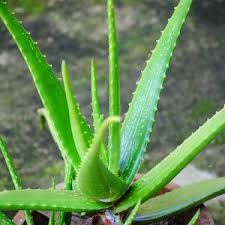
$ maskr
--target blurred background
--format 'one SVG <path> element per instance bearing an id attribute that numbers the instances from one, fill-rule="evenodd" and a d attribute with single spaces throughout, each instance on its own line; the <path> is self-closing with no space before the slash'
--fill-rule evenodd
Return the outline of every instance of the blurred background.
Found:
<path id="1" fill-rule="evenodd" d="M 162 95 L 152 140 L 145 158 L 144 165 L 141 169 L 142 173 L 147 171 L 170 152 L 204 122 L 225 104 L 225 0 L 195 0 L 177 46 L 171 65 Z M 108 60 L 106 12 L 105 0 L 8 0 L 8 5 L 24 23 L 25 27 L 31 32 L 33 38 L 38 41 L 40 48 L 47 56 L 55 71 L 60 74 L 61 59 L 66 59 L 70 67 L 75 93 L 79 101 L 83 112 L 91 123 L 90 92 L 90 58 L 95 58 L 97 63 L 100 97 L 103 111 L 107 117 L 108 100 L 107 96 L 108 86 Z M 5 137 L 16 165 L 26 187 L 49 187 L 53 176 L 59 183 L 63 178 L 63 163 L 58 150 L 47 128 L 42 127 L 36 111 L 42 106 L 28 70 L 17 48 L 2 23 L 0 21 L 0 134 Z M 118 0 L 116 10 L 119 35 L 120 53 L 120 70 L 122 86 L 122 101 L 123 113 L 126 112 L 138 79 L 147 59 L 168 19 L 178 1 L 174 0 L 124 0 Z M 225 175 L 225 131 L 174 181 L 182 185 L 205 179 Z M 224 224 L 225 212 L 225 201 L 221 198 L 212 202 L 209 206 L 218 224 Z M 0 173 L 0 190 L 8 189 L 13 187 L 8 175 L 2 156 L 0 155 L 1 168 Z"/>

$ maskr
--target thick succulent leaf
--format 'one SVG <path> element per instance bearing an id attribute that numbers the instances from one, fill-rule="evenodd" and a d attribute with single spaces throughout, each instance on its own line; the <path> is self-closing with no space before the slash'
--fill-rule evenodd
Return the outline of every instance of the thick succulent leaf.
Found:
<path id="1" fill-rule="evenodd" d="M 120 116 L 121 112 L 120 93 L 119 67 L 118 54 L 118 46 L 116 26 L 115 19 L 114 0 L 107 0 L 108 20 L 109 47 L 109 116 Z M 116 174 L 119 170 L 120 150 L 120 124 L 118 123 L 116 124 L 111 124 L 109 130 L 109 166 L 110 170 Z"/>
<path id="2" fill-rule="evenodd" d="M 98 93 L 98 89 L 96 71 L 96 65 L 94 61 L 92 59 L 91 64 L 91 86 L 92 104 L 92 110 L 93 122 L 95 130 L 96 133 L 98 129 L 102 122 L 104 118 L 104 117 L 101 113 L 99 100 Z M 108 157 L 108 153 L 106 149 L 105 143 L 103 141 L 102 146 L 102 150 L 101 152 L 102 158 L 106 165 L 108 166 L 109 161 Z"/>
<path id="3" fill-rule="evenodd" d="M 155 220 L 159 220 L 173 215 L 184 211 L 199 205 L 202 203 L 225 193 L 225 178 L 219 178 L 215 179 L 201 182 L 188 186 L 181 188 L 176 189 L 173 191 L 150 199 L 140 206 L 137 216 L 134 221 L 140 223 L 147 223 Z"/>
<path id="4" fill-rule="evenodd" d="M 196 225 L 196 223 L 199 218 L 200 212 L 200 208 L 195 214 L 191 220 L 188 224 L 189 225 Z"/>
<path id="5" fill-rule="evenodd" d="M 119 122 L 120 121 L 118 117 L 110 117 L 104 121 L 101 125 L 96 134 L 94 138 L 93 143 L 86 157 L 82 162 L 77 177 L 77 181 L 80 191 L 84 194 L 90 197 L 99 201 L 107 202 L 111 202 L 117 200 L 124 192 L 126 187 L 125 182 L 118 177 L 109 170 L 102 161 L 100 157 L 101 144 L 105 134 L 106 130 L 111 123 Z"/>
<path id="6" fill-rule="evenodd" d="M 66 64 L 64 60 L 62 63 L 62 73 L 64 84 L 67 101 L 68 106 L 69 110 L 70 123 L 72 130 L 73 137 L 79 154 L 81 158 L 83 158 L 87 152 L 88 149 L 91 143 L 93 136 L 89 126 L 86 121 L 82 115 L 80 111 L 79 106 L 73 94 L 72 87 L 70 81 L 68 69 Z"/>
<path id="7" fill-rule="evenodd" d="M 0 224 L 3 225 L 14 225 L 14 224 L 6 215 L 1 212 L 0 213 Z"/>
<path id="8" fill-rule="evenodd" d="M 122 211 L 127 209 L 132 206 L 140 199 L 145 200 L 152 196 L 153 196 L 167 184 L 184 168 L 210 143 L 225 127 L 225 107 L 220 111 L 215 114 L 215 115 L 196 131 L 179 146 L 168 156 L 158 164 L 137 182 L 131 189 L 127 196 L 119 203 L 117 211 Z"/>
<path id="9" fill-rule="evenodd" d="M 28 189 L 30 190 L 26 190 L 6 191 L 0 192 L 0 210 L 35 210 L 52 211 L 75 212 L 94 212 L 108 208 L 111 205 L 104 203 L 96 202 L 95 200 L 88 198 L 78 192 L 74 191 L 42 190 L 34 190 Z"/>
<path id="10" fill-rule="evenodd" d="M 183 24 L 192 2 L 192 0 L 181 0 L 166 28 L 162 33 L 162 35 L 149 61 L 147 61 L 147 65 L 143 72 L 134 95 L 124 122 L 122 126 L 121 137 L 121 149 L 120 172 L 121 176 L 129 183 L 131 183 L 136 173 L 140 166 L 150 135 L 152 131 L 159 98 L 163 83 L 166 76 L 166 73 L 169 63 Z"/>
<path id="11" fill-rule="evenodd" d="M 4 3 L 0 0 L 0 17 L 3 21 L 17 44 L 19 49 L 23 56 L 28 66 L 33 78 L 35 84 L 47 113 L 55 132 L 54 137 L 55 140 L 63 154 L 67 153 L 66 154 L 75 168 L 77 168 L 80 162 L 80 158 L 77 152 L 73 139 L 69 118 L 69 114 L 66 99 L 65 92 L 60 82 L 52 70 L 52 68 L 47 62 L 46 58 L 41 53 L 36 43 L 32 39 L 29 33 L 25 30 L 21 24 L 14 16 L 6 7 Z"/>
<path id="12" fill-rule="evenodd" d="M 6 163 L 6 165 L 8 169 L 13 183 L 16 190 L 18 190 L 22 189 L 22 183 L 20 177 L 18 176 L 16 168 L 9 152 L 5 142 L 2 138 L 1 136 L 0 138 L 0 150 L 2 153 Z M 29 211 L 24 211 L 25 218 L 28 225 L 33 225 L 33 220 L 31 215 Z"/>

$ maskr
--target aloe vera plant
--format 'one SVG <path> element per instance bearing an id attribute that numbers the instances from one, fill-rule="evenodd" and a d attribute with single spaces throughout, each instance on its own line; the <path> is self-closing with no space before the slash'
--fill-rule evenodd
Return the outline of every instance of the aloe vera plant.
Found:
<path id="1" fill-rule="evenodd" d="M 96 64 L 93 59 L 91 65 L 91 81 L 93 129 L 81 113 L 77 100 L 74 96 L 69 76 L 69 70 L 64 60 L 62 64 L 62 71 L 63 83 L 59 80 L 48 63 L 46 58 L 40 51 L 37 45 L 23 26 L 7 8 L 6 3 L 0 2 L 0 17 L 9 31 L 20 51 L 30 71 L 44 107 L 40 111 L 41 115 L 45 117 L 52 135 L 60 150 L 65 163 L 65 177 L 63 190 L 57 190 L 53 188 L 46 190 L 22 189 L 20 182 L 5 143 L 1 142 L 0 148 L 4 156 L 16 190 L 0 192 L 0 210 L 25 210 L 27 222 L 32 225 L 32 220 L 29 213 L 30 210 L 47 210 L 52 212 L 49 224 L 67 224 L 71 213 L 100 213 L 111 218 L 112 223 L 117 224 L 148 223 L 152 221 L 160 220 L 197 206 L 204 202 L 225 192 L 225 178 L 220 178 L 191 185 L 157 197 L 154 196 L 164 187 L 202 151 L 225 127 L 225 107 L 218 112 L 198 129 L 170 154 L 135 183 L 133 181 L 138 171 L 151 136 L 160 95 L 172 55 L 186 17 L 191 6 L 193 0 L 181 0 L 175 10 L 150 57 L 145 68 L 142 73 L 124 121 L 121 121 L 121 106 L 119 68 L 118 45 L 115 16 L 114 0 L 107 0 L 109 48 L 109 117 L 105 118 L 101 111 L 98 95 L 97 74 Z M 3 213 L 0 213 L 0 223 L 5 224 L 13 224 Z M 130 211 L 130 215 L 126 221 L 121 221 L 118 215 L 126 214 Z M 189 224 L 194 224 L 199 214 L 197 213 Z M 54 212 L 60 213 L 57 220 Z M 104 136 L 108 133 L 108 139 Z"/>

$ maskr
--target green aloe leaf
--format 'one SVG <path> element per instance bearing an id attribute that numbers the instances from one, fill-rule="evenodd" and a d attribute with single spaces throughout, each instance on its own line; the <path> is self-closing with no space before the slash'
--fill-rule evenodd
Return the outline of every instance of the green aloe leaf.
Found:
<path id="1" fill-rule="evenodd" d="M 68 107 L 69 109 L 70 122 L 72 130 L 73 137 L 79 154 L 82 159 L 85 156 L 90 145 L 93 137 L 92 133 L 88 124 L 82 115 L 80 111 L 79 106 L 73 94 L 72 87 L 70 82 L 69 73 L 69 72 L 66 64 L 64 60 L 62 63 L 62 73 L 65 89 Z"/>
<path id="2" fill-rule="evenodd" d="M 225 178 L 219 178 L 215 179 L 201 182 L 188 186 L 181 188 L 176 189 L 173 191 L 150 199 L 140 206 L 137 216 L 134 221 L 140 223 L 147 223 L 153 221 L 162 219 L 179 213 L 192 208 L 220 195 L 225 193 Z"/>
<path id="3" fill-rule="evenodd" d="M 143 72 L 134 95 L 124 122 L 122 126 L 121 137 L 121 149 L 120 172 L 121 176 L 129 183 L 131 183 L 140 166 L 142 158 L 149 140 L 149 136 L 152 131 L 155 119 L 155 114 L 157 110 L 157 106 L 159 99 L 160 93 L 163 87 L 163 83 L 166 76 L 166 72 L 169 65 L 169 62 L 176 44 L 176 42 L 180 34 L 181 29 L 192 2 L 192 0 L 181 0 L 169 22 L 155 48 L 149 61 L 147 61 L 147 65 Z"/>
<path id="4" fill-rule="evenodd" d="M 96 202 L 95 200 L 88 198 L 78 192 L 74 191 L 42 190 L 34 190 L 28 189 L 30 190 L 24 190 L 6 191 L 0 192 L 0 210 L 4 211 L 5 210 L 29 210 L 52 211 L 75 212 L 93 212 L 105 209 L 111 205 L 104 203 Z"/>
<path id="5" fill-rule="evenodd" d="M 54 128 L 55 134 L 53 135 L 55 140 L 59 147 L 63 155 L 66 154 L 71 162 L 76 169 L 80 162 L 80 158 L 78 154 L 74 143 L 69 119 L 69 115 L 65 93 L 65 92 L 61 83 L 57 78 L 53 71 L 51 66 L 47 62 L 46 58 L 42 54 L 38 48 L 37 44 L 33 41 L 30 35 L 24 28 L 22 25 L 7 8 L 4 3 L 0 0 L 0 17 L 11 34 L 28 66 L 33 78 L 35 84 L 41 98 L 43 104 L 50 120 L 51 120 L 51 124 Z"/>
<path id="6" fill-rule="evenodd" d="M 99 201 L 107 202 L 111 202 L 117 200 L 124 192 L 126 187 L 125 182 L 118 177 L 109 170 L 101 160 L 99 152 L 101 151 L 102 141 L 104 137 L 106 130 L 111 123 L 117 123 L 121 120 L 117 117 L 110 117 L 104 121 L 101 125 L 96 134 L 94 138 L 93 143 L 85 159 L 82 161 L 80 169 L 77 176 L 77 181 L 79 188 L 83 194 L 88 196 Z"/>
<path id="7" fill-rule="evenodd" d="M 220 111 L 218 112 L 202 126 L 197 130 L 179 146 L 163 160 L 158 164 L 137 182 L 131 189 L 127 196 L 119 204 L 116 211 L 121 211 L 125 210 L 134 205 L 140 198 L 143 201 L 153 196 L 159 191 L 167 184 L 184 168 L 214 139 L 225 127 L 225 107 Z"/>
<path id="8" fill-rule="evenodd" d="M 188 224 L 189 225 L 196 225 L 197 220 L 199 219 L 200 213 L 200 208 L 195 214 L 191 220 Z"/>
<path id="9" fill-rule="evenodd" d="M 14 225 L 14 224 L 6 215 L 1 212 L 0 213 L 0 224 L 3 225 Z"/>
<path id="10" fill-rule="evenodd" d="M 118 52 L 118 46 L 116 26 L 115 19 L 114 0 L 107 0 L 108 19 L 109 53 L 109 116 L 120 116 L 121 112 L 120 93 L 119 67 Z M 111 171 L 117 174 L 119 169 L 120 151 L 120 123 L 115 124 L 111 124 L 109 130 L 109 167 Z"/>

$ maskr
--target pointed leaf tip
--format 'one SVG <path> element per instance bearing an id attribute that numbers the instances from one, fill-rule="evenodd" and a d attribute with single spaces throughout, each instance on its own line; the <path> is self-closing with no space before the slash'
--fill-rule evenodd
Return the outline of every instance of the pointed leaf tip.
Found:
<path id="1" fill-rule="evenodd" d="M 112 202 L 116 200 L 125 192 L 126 188 L 125 182 L 116 175 L 111 172 L 102 161 L 99 154 L 101 147 L 102 140 L 104 137 L 106 130 L 110 124 L 120 122 L 120 117 L 110 117 L 104 121 L 99 128 L 95 136 L 92 144 L 88 153 L 86 157 L 82 163 L 77 177 L 77 182 L 82 193 L 90 197 L 99 201 L 106 202 Z"/>
<path id="2" fill-rule="evenodd" d="M 108 31 L 109 53 L 109 116 L 120 116 L 121 112 L 121 104 L 119 70 L 119 60 L 118 45 L 116 25 L 115 17 L 115 13 L 114 0 L 107 0 L 108 23 Z M 120 124 L 111 124 L 109 128 L 109 144 L 108 142 L 109 150 L 109 167 L 112 172 L 117 173 L 119 169 L 120 151 L 120 132 L 121 128 Z"/>
<path id="3" fill-rule="evenodd" d="M 132 183 L 133 179 L 139 168 L 151 134 L 155 120 L 155 116 L 160 95 L 170 60 L 182 27 L 192 2 L 192 0 L 181 0 L 179 4 L 164 31 L 160 39 L 157 43 L 156 47 L 142 74 L 141 78 L 134 95 L 125 119 L 122 125 L 121 136 L 121 148 L 120 171 L 120 176 L 130 184 Z"/>

